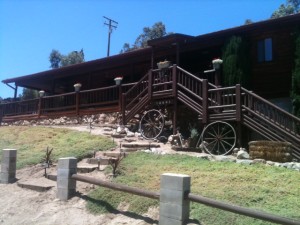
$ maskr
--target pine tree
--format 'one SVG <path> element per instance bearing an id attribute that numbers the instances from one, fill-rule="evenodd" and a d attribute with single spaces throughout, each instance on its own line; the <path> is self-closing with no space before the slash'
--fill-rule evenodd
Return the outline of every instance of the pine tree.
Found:
<path id="1" fill-rule="evenodd" d="M 300 32 L 297 32 L 295 42 L 295 67 L 292 76 L 292 89 L 291 94 L 293 105 L 293 114 L 298 117 L 300 117 Z"/>
<path id="2" fill-rule="evenodd" d="M 225 44 L 222 57 L 223 63 L 223 84 L 226 86 L 232 86 L 237 84 L 241 84 L 243 86 L 248 88 L 249 86 L 250 67 L 249 46 L 247 42 L 240 37 L 236 36 L 232 36 L 229 41 Z"/>

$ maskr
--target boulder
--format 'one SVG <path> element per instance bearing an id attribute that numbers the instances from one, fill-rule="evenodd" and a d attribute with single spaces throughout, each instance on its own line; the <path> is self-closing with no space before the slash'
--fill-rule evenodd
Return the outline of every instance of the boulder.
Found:
<path id="1" fill-rule="evenodd" d="M 248 153 L 243 149 L 240 149 L 237 153 L 237 159 L 250 159 L 250 157 Z"/>

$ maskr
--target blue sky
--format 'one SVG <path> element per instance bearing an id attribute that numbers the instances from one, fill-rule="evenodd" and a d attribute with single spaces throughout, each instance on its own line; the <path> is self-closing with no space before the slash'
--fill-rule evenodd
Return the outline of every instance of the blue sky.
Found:
<path id="1" fill-rule="evenodd" d="M 110 55 L 118 54 L 126 41 L 132 45 L 138 35 L 142 33 L 142 28 L 152 26 L 155 22 L 162 21 L 166 26 L 168 32 L 181 33 L 191 35 L 198 35 L 242 25 L 247 18 L 255 22 L 269 18 L 273 11 L 277 9 L 286 0 L 142 0 L 34 0 L 0 0 L 0 81 L 9 78 L 50 70 L 49 55 L 52 49 L 57 49 L 63 54 L 68 54 L 70 51 L 84 49 L 85 59 L 87 61 L 105 57 L 107 53 L 108 27 L 104 25 L 105 20 L 103 16 L 108 17 L 118 22 L 118 28 L 112 32 Z M 13 97 L 13 90 L 0 82 L 0 98 Z"/>

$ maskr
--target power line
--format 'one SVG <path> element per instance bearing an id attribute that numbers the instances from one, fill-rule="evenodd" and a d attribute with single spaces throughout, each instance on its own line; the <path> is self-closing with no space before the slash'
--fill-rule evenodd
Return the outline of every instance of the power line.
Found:
<path id="1" fill-rule="evenodd" d="M 108 26 L 108 41 L 107 56 L 108 58 L 110 51 L 110 40 L 111 34 L 113 30 L 113 28 L 116 29 L 118 24 L 119 23 L 107 17 L 103 16 L 107 21 L 103 22 L 105 23 L 103 24 Z"/>

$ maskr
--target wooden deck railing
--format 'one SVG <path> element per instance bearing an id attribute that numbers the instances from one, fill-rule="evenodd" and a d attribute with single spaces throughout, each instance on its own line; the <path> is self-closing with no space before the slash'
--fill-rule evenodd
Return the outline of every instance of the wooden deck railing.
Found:
<path id="1" fill-rule="evenodd" d="M 108 87 L 64 94 L 61 95 L 49 96 L 38 99 L 2 104 L 0 108 L 0 116 L 6 117 L 30 114 L 41 116 L 50 114 L 55 115 L 60 112 L 71 112 L 76 115 L 86 114 L 96 109 L 100 110 L 106 108 L 117 111 L 122 112 L 123 125 L 137 114 L 142 112 L 149 103 L 166 99 L 172 99 L 174 103 L 173 106 L 177 108 L 177 100 L 186 105 L 197 113 L 203 124 L 218 120 L 236 121 L 259 133 L 269 140 L 285 140 L 291 142 L 294 147 L 296 157 L 300 160 L 300 119 L 292 115 L 266 100 L 255 94 L 237 85 L 232 87 L 218 87 L 208 82 L 207 80 L 201 79 L 177 66 L 174 65 L 165 69 L 150 70 L 139 82 L 126 85 Z M 175 123 L 174 127 L 176 127 L 176 121 L 172 121 Z"/>
<path id="2" fill-rule="evenodd" d="M 130 83 L 118 86 L 116 85 L 108 87 L 101 88 L 68 93 L 58 95 L 46 96 L 40 98 L 29 100 L 7 103 L 0 105 L 0 114 L 1 118 L 6 117 L 13 117 L 25 115 L 30 115 L 34 117 L 47 116 L 53 116 L 60 115 L 63 113 L 68 113 L 76 115 L 79 115 L 84 109 L 87 114 L 87 110 L 100 109 L 101 112 L 101 107 L 111 107 L 112 110 L 120 111 L 121 107 L 121 100 L 122 94 L 130 89 L 135 83 Z"/>

